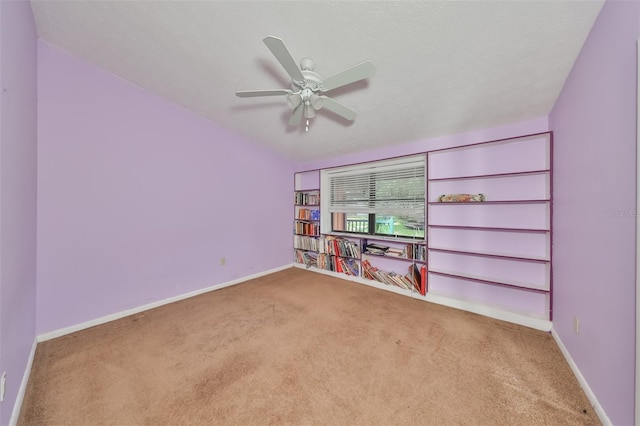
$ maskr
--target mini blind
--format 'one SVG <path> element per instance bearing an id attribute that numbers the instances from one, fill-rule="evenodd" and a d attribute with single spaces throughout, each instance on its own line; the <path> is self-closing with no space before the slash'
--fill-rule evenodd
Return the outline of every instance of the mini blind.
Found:
<path id="1" fill-rule="evenodd" d="M 329 170 L 327 174 L 329 190 L 329 201 L 328 212 L 333 213 L 369 213 L 385 215 L 396 215 L 419 216 L 424 214 L 425 206 L 425 158 L 421 156 L 397 160 L 369 163 L 361 165 Z"/>

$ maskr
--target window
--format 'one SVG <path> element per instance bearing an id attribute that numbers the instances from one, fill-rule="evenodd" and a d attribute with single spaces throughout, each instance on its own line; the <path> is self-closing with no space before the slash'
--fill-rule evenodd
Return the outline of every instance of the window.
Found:
<path id="1" fill-rule="evenodd" d="M 414 156 L 403 158 L 323 170 L 321 182 L 322 206 L 322 232 L 378 235 L 417 238 L 425 238 L 425 156 Z"/>

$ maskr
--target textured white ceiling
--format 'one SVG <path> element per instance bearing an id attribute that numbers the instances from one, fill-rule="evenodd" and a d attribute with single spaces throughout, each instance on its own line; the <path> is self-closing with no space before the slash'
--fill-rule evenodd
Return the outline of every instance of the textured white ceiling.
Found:
<path id="1" fill-rule="evenodd" d="M 272 149 L 277 150 L 297 161 L 315 160 L 372 148 L 501 125 L 548 115 L 604 1 L 360 1 L 83 1 L 31 0 L 39 37 L 73 54 Z M 282 38 L 296 61 L 306 56 L 315 59 L 317 72 L 325 78 L 368 59 L 375 63 L 377 70 L 372 78 L 326 93 L 359 113 L 353 124 L 321 109 L 305 134 L 304 126 L 293 128 L 286 126 L 291 111 L 283 97 L 237 98 L 233 92 L 240 90 L 289 88 L 290 81 L 286 73 L 261 40 L 268 34 Z"/>

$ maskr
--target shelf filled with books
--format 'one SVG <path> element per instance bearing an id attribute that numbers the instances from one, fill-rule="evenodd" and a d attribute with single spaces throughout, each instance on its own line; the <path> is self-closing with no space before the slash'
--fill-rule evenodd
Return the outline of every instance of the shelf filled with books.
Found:
<path id="1" fill-rule="evenodd" d="M 353 276 L 360 276 L 360 271 L 359 260 L 354 258 L 347 258 L 320 253 L 322 254 L 318 254 L 317 265 L 318 268 L 323 270 L 341 273 Z"/>
<path id="2" fill-rule="evenodd" d="M 301 191 L 296 191 L 295 194 L 294 204 L 298 206 L 319 206 L 320 197 L 319 190 L 315 190 Z"/>
<path id="3" fill-rule="evenodd" d="M 425 241 L 402 241 L 380 238 L 362 238 L 362 264 L 363 278 L 373 280 L 425 295 L 427 290 L 426 282 L 427 276 L 426 258 L 427 248 Z"/>
<path id="4" fill-rule="evenodd" d="M 353 276 L 360 276 L 360 260 L 361 256 L 360 245 L 360 239 L 354 240 L 347 238 L 327 235 L 319 238 L 318 243 L 318 260 L 317 264 L 318 268 Z"/>
<path id="5" fill-rule="evenodd" d="M 294 231 L 295 235 L 320 236 L 320 225 L 317 223 L 306 221 L 295 220 L 294 225 Z"/>
<path id="6" fill-rule="evenodd" d="M 294 261 L 298 263 L 303 264 L 308 268 L 313 267 L 317 267 L 318 261 L 318 253 L 313 251 L 308 251 L 296 249 L 294 252 L 295 253 L 294 257 Z"/>
<path id="7" fill-rule="evenodd" d="M 304 191 L 296 191 L 294 194 L 294 219 L 294 233 L 297 235 L 301 235 L 320 236 L 320 225 L 319 190 L 315 189 Z"/>
<path id="8" fill-rule="evenodd" d="M 367 279 L 372 280 L 392 286 L 396 286 L 402 289 L 412 292 L 417 292 L 424 296 L 427 290 L 426 283 L 426 264 L 410 263 L 406 268 L 406 272 L 397 272 L 396 270 L 382 269 L 372 265 L 370 259 L 363 258 L 362 263 L 362 276 Z"/>
<path id="9" fill-rule="evenodd" d="M 307 268 L 318 267 L 318 256 L 321 246 L 319 239 L 320 235 L 320 192 L 318 188 L 319 182 L 314 182 L 314 173 L 308 174 L 298 174 L 294 176 L 295 180 L 294 203 L 294 225 L 293 229 L 294 239 L 294 262 L 305 265 Z"/>

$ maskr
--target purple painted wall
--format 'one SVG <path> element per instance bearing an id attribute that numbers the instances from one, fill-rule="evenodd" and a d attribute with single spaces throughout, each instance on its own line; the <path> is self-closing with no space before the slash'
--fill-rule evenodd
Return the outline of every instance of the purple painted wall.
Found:
<path id="1" fill-rule="evenodd" d="M 297 164 L 296 171 L 312 170 L 358 163 L 414 154 L 438 149 L 465 145 L 532 134 L 545 132 L 549 130 L 547 117 L 540 118 L 493 128 L 483 129 L 465 133 L 415 141 L 410 143 L 386 147 L 342 156 L 334 158 Z"/>
<path id="2" fill-rule="evenodd" d="M 39 41 L 38 58 L 39 107 L 38 176 L 38 261 L 37 334 L 70 326 L 167 298 L 291 264 L 292 182 L 293 165 L 287 160 L 260 148 L 224 129 L 129 83 L 75 58 L 43 41 Z M 219 264 L 222 257 L 226 257 L 226 265 Z"/>
<path id="3" fill-rule="evenodd" d="M 37 49 L 35 28 L 30 5 L 27 1 L 0 1 L 0 224 L 0 369 L 7 372 L 7 387 L 5 400 L 0 405 L 0 424 L 5 425 L 9 422 L 35 337 L 36 247 L 36 210 L 37 86 L 36 72 L 37 62 Z"/>
<path id="4" fill-rule="evenodd" d="M 634 423 L 635 284 L 636 186 L 636 41 L 640 33 L 640 1 L 607 1 L 594 26 L 550 116 L 550 126 L 554 136 L 554 328 L 613 424 L 630 425 Z M 580 334 L 576 335 L 573 330 L 573 317 L 580 317 Z"/>

